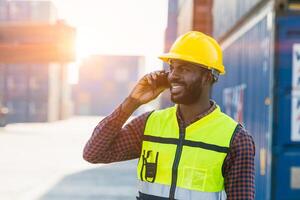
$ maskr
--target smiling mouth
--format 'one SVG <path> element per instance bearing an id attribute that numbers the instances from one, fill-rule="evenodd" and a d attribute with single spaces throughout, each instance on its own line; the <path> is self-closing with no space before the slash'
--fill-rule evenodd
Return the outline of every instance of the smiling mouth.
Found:
<path id="1" fill-rule="evenodd" d="M 178 93 L 184 90 L 184 85 L 176 83 L 171 83 L 171 85 L 170 89 L 172 93 Z"/>

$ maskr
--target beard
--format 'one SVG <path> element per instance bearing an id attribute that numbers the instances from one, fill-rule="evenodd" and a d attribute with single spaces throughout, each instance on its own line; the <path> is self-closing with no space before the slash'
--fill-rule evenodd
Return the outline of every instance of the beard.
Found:
<path id="1" fill-rule="evenodd" d="M 184 91 L 183 91 L 179 94 L 172 94 L 172 90 L 171 93 L 171 100 L 173 103 L 180 104 L 189 105 L 194 103 L 198 101 L 201 96 L 202 92 L 201 82 L 198 80 L 195 81 L 189 85 L 187 85 L 184 83 L 179 83 L 184 86 Z"/>

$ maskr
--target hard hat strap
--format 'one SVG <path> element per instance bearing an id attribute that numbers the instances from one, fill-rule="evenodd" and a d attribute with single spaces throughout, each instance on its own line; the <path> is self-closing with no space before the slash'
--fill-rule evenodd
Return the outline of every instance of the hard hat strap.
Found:
<path id="1" fill-rule="evenodd" d="M 216 70 L 211 68 L 212 69 L 210 69 L 214 79 L 214 82 L 217 82 L 219 77 L 219 73 L 220 75 L 219 71 Z"/>

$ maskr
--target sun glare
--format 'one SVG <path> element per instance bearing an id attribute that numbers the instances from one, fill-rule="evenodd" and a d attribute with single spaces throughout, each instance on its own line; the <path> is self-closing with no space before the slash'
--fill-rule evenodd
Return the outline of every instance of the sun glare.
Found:
<path id="1" fill-rule="evenodd" d="M 78 67 L 73 67 L 91 54 L 120 55 L 136 55 L 148 57 L 148 63 L 157 63 L 153 59 L 157 59 L 155 55 L 160 54 L 163 50 L 164 33 L 167 21 L 167 0 L 125 0 L 121 1 L 117 0 L 73 0 L 71 4 L 69 0 L 54 0 L 58 10 L 59 17 L 66 20 L 67 23 L 76 28 L 76 63 L 70 68 L 70 77 L 74 77 L 78 72 Z"/>

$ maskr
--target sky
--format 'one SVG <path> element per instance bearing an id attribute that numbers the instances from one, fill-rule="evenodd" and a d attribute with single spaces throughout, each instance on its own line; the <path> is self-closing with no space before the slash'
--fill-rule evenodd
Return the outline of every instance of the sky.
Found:
<path id="1" fill-rule="evenodd" d="M 78 63 L 84 58 L 91 54 L 124 55 L 141 55 L 146 56 L 146 63 L 147 71 L 152 71 L 161 68 L 161 63 L 156 57 L 163 52 L 164 38 L 164 34 L 167 23 L 167 0 L 52 0 L 57 8 L 59 18 L 63 19 L 69 24 L 77 29 L 77 38 L 76 45 L 77 59 L 76 63 Z M 76 64 L 71 66 L 73 73 L 73 79 L 75 78 Z"/>

